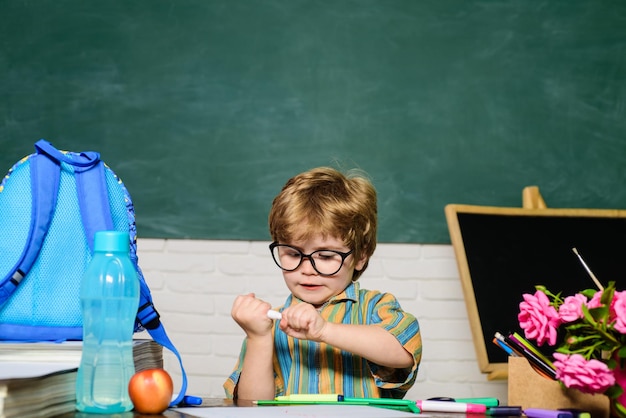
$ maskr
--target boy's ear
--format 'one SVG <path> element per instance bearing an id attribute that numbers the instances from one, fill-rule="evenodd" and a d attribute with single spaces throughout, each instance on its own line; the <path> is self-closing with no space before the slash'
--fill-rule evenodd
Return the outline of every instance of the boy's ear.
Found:
<path id="1" fill-rule="evenodd" d="M 357 261 L 354 267 L 355 270 L 360 271 L 361 271 L 366 264 L 368 260 L 368 258 L 367 256 L 363 256 L 360 260 Z"/>

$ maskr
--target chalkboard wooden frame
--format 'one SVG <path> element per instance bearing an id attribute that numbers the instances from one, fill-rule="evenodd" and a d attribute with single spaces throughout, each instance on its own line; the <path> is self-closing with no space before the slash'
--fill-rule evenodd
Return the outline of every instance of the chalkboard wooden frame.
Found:
<path id="1" fill-rule="evenodd" d="M 626 264 L 621 262 L 626 251 L 626 210 L 580 209 L 548 209 L 539 194 L 526 194 L 528 187 L 524 192 L 524 208 L 448 204 L 445 208 L 447 223 L 457 262 L 472 335 L 480 371 L 487 374 L 488 380 L 508 378 L 507 355 L 493 343 L 494 332 L 520 331 L 516 320 L 523 293 L 534 293 L 536 284 L 545 284 L 552 293 L 562 291 L 565 296 L 596 286 L 572 249 L 576 248 L 596 276 L 605 284 L 610 280 L 616 280 L 618 289 L 625 284 Z M 540 347 L 547 355 L 553 351 L 550 347 Z"/>

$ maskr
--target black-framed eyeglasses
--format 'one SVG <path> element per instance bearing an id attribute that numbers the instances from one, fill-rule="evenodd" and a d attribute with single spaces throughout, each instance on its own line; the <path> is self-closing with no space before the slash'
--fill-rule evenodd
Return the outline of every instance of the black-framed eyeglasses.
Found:
<path id="1" fill-rule="evenodd" d="M 285 271 L 293 271 L 297 269 L 305 258 L 308 258 L 312 266 L 316 272 L 323 276 L 331 276 L 337 273 L 342 267 L 345 260 L 353 251 L 343 252 L 325 249 L 317 250 L 309 254 L 305 254 L 298 249 L 290 245 L 273 242 L 269 247 L 273 258 L 278 267 Z"/>

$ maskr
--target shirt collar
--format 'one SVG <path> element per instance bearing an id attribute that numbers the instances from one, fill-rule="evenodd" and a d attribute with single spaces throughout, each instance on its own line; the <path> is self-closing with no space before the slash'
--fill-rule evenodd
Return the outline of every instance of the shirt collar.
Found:
<path id="1" fill-rule="evenodd" d="M 345 288 L 343 292 L 331 298 L 326 304 L 332 304 L 350 300 L 351 301 L 356 302 L 358 299 L 357 295 L 359 291 L 359 286 L 358 282 L 351 282 L 349 286 Z"/>

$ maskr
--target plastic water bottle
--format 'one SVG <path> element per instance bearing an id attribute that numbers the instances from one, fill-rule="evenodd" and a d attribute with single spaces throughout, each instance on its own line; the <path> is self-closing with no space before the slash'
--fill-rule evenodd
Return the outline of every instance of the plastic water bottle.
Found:
<path id="1" fill-rule="evenodd" d="M 129 257 L 129 236 L 128 232 L 110 231 L 100 231 L 95 234 L 94 255 L 82 279 L 80 293 L 83 315 L 83 347 L 81 361 L 78 371 L 76 391 L 77 401 L 76 407 L 80 412 L 109 414 L 130 411 L 133 407 L 128 392 L 128 383 L 135 371 L 132 347 L 135 317 L 138 309 L 139 291 L 139 283 L 135 268 Z"/>

